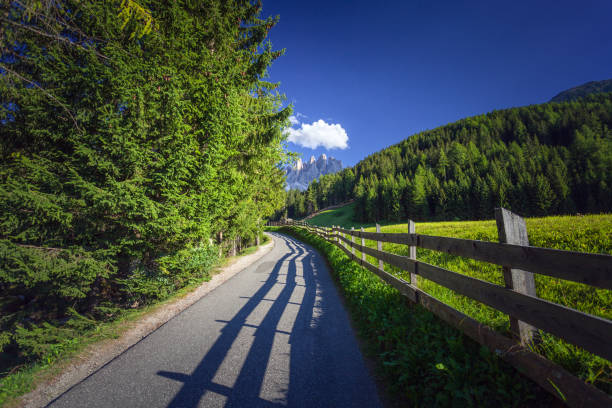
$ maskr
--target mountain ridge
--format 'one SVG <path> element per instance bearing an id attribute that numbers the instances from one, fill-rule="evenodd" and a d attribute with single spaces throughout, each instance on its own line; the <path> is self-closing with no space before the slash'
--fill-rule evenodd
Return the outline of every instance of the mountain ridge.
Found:
<path id="1" fill-rule="evenodd" d="M 302 191 L 305 191 L 310 183 L 315 180 L 324 175 L 335 173 L 343 169 L 342 162 L 332 157 L 329 157 L 324 153 L 316 160 L 313 154 L 310 158 L 308 162 L 303 162 L 300 157 L 294 165 L 285 169 L 286 173 L 286 190 L 295 189 Z"/>
<path id="2" fill-rule="evenodd" d="M 594 81 L 590 81 L 580 85 L 570 88 L 559 93 L 552 98 L 549 102 L 564 102 L 571 101 L 596 93 L 601 93 L 612 92 L 612 79 L 606 79 L 608 80 Z"/>

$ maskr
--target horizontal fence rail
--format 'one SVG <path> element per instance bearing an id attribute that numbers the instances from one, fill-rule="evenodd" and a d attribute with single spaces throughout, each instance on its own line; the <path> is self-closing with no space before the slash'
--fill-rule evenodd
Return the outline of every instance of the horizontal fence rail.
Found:
<path id="1" fill-rule="evenodd" d="M 532 272 L 590 285 L 605 289 L 612 289 L 612 266 L 611 257 L 607 255 L 585 253 L 499 243 L 483 241 L 403 233 L 382 233 L 354 231 L 340 228 L 333 228 L 332 230 L 371 240 L 414 246 L 500 265 L 528 270 Z"/>
<path id="2" fill-rule="evenodd" d="M 545 389 L 572 407 L 612 407 L 612 397 L 577 378 L 556 364 L 530 350 L 530 342 L 538 342 L 537 329 L 543 330 L 612 362 L 612 321 L 592 315 L 539 298 L 535 294 L 534 273 L 576 282 L 603 289 L 612 289 L 612 256 L 542 248 L 529 246 L 524 220 L 504 209 L 495 209 L 501 241 L 503 234 L 507 243 L 502 243 L 405 233 L 366 232 L 362 230 L 313 226 L 301 221 L 271 222 L 267 225 L 291 225 L 305 228 L 340 248 L 353 260 L 395 288 L 410 300 L 423 306 L 470 337 L 491 349 Z M 514 338 L 507 337 L 433 297 L 419 288 L 415 279 L 417 275 L 509 315 Z M 506 287 L 471 277 L 416 260 L 417 247 L 495 264 L 503 267 Z M 411 246 L 411 257 L 382 251 L 382 242 Z M 385 271 L 384 262 L 411 273 L 411 283 Z M 378 250 L 365 245 L 365 239 L 378 242 Z M 378 260 L 378 266 L 366 261 L 365 253 Z M 410 231 L 414 231 L 414 223 L 409 222 Z M 356 242 L 355 238 L 361 238 L 361 244 Z"/>
<path id="3" fill-rule="evenodd" d="M 594 316 L 541 299 L 516 292 L 497 285 L 425 263 L 413 260 L 407 257 L 380 251 L 358 245 L 340 235 L 340 240 L 357 249 L 378 259 L 407 271 L 413 273 L 510 315 L 515 316 L 542 329 L 612 361 L 612 350 L 610 335 L 612 331 L 612 321 Z"/>

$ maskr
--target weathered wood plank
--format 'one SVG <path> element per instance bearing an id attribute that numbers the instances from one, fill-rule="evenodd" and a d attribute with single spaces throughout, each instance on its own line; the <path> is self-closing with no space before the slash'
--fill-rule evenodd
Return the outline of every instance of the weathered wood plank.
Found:
<path id="1" fill-rule="evenodd" d="M 379 252 L 382 252 L 382 243 L 379 239 L 377 242 L 377 248 Z M 382 259 L 380 257 L 379 259 L 379 269 L 384 270 L 384 263 Z M 381 228 L 379 224 L 376 224 L 376 232 L 379 233 L 381 232 Z"/>
<path id="2" fill-rule="evenodd" d="M 415 290 L 409 283 L 378 268 L 374 265 L 366 261 L 361 260 L 350 252 L 347 248 L 340 244 L 335 244 L 341 249 L 353 260 L 375 274 L 385 282 L 392 286 L 415 303 L 417 300 Z"/>
<path id="3" fill-rule="evenodd" d="M 410 234 L 400 233 L 383 233 L 355 231 L 351 234 L 350 230 L 337 229 L 337 230 L 354 235 L 357 237 L 362 237 L 366 239 L 385 242 L 408 245 L 415 244 L 416 242 L 416 237 Z"/>
<path id="4" fill-rule="evenodd" d="M 416 245 L 410 245 L 409 248 L 409 258 L 413 260 L 414 261 L 416 261 L 417 257 L 417 249 Z M 416 233 L 416 228 L 415 224 L 412 220 L 408 220 L 408 233 L 412 235 Z M 418 286 L 417 283 L 417 275 L 413 272 L 411 272 L 411 284 L 416 287 Z"/>
<path id="5" fill-rule="evenodd" d="M 499 242 L 507 244 L 512 244 L 524 246 L 529 246 L 529 242 L 525 220 L 521 217 L 503 208 L 495 208 L 495 215 L 498 232 Z M 534 275 L 533 273 L 520 269 L 503 266 L 502 270 L 506 287 L 520 293 L 535 297 L 537 297 Z M 536 328 L 520 320 L 513 316 L 509 316 L 511 331 L 516 338 L 519 339 L 522 345 L 526 346 L 531 343 L 539 340 L 538 332 Z"/>
<path id="6" fill-rule="evenodd" d="M 355 236 L 362 237 L 366 239 L 408 245 L 416 245 L 422 248 L 438 251 L 523 270 L 582 283 L 606 289 L 612 289 L 612 256 L 603 254 L 596 254 L 508 244 L 492 242 L 404 233 L 381 233 L 354 231 Z M 342 232 L 350 233 L 349 229 Z"/>
<path id="7" fill-rule="evenodd" d="M 366 259 L 366 254 L 362 251 L 361 257 L 362 261 L 365 261 Z M 365 247 L 365 238 L 361 237 L 361 246 L 364 247 Z M 365 231 L 364 230 L 363 226 L 362 228 L 361 226 L 361 232 Z"/>
<path id="8" fill-rule="evenodd" d="M 465 257 L 509 267 L 526 270 L 541 274 L 582 283 L 606 289 L 612 289 L 612 256 L 608 255 L 565 251 L 546 248 L 532 247 L 491 242 L 422 235 L 416 234 L 416 240 L 419 247 Z"/>
<path id="9" fill-rule="evenodd" d="M 415 261 L 405 256 L 398 255 L 382 251 L 381 251 L 354 243 L 343 237 L 340 239 L 348 244 L 355 247 L 358 251 L 372 256 L 379 260 L 383 261 L 407 271 L 414 273 L 415 269 Z"/>
<path id="10" fill-rule="evenodd" d="M 500 286 L 418 261 L 416 267 L 416 273 L 423 277 L 461 294 L 469 297 L 535 326 L 543 330 L 560 337 L 567 341 L 612 361 L 612 321 L 587 314 L 541 299 L 515 292 Z"/>

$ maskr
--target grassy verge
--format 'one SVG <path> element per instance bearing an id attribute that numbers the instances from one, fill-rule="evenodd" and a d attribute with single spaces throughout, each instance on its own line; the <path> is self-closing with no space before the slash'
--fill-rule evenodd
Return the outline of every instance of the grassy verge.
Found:
<path id="1" fill-rule="evenodd" d="M 360 335 L 366 342 L 369 353 L 376 357 L 380 371 L 392 391 L 403 403 L 418 406 L 549 406 L 554 402 L 552 397 L 489 351 L 440 320 L 434 315 L 418 305 L 409 305 L 401 294 L 349 259 L 342 251 L 331 244 L 302 229 L 294 228 L 277 228 L 282 232 L 287 233 L 313 246 L 326 256 L 333 270 L 334 277 L 338 282 Z"/>
<path id="2" fill-rule="evenodd" d="M 205 276 L 193 280 L 186 286 L 178 290 L 163 300 L 137 308 L 120 310 L 110 321 L 97 321 L 84 316 L 77 316 L 78 320 L 82 321 L 82 331 L 61 331 L 58 327 L 58 336 L 50 340 L 48 344 L 39 344 L 35 346 L 46 349 L 39 360 L 10 367 L 7 371 L 0 373 L 0 406 L 5 407 L 16 406 L 18 397 L 31 391 L 39 384 L 55 376 L 68 366 L 74 357 L 78 356 L 86 347 L 98 342 L 118 338 L 129 329 L 141 318 L 162 308 L 166 305 L 182 298 L 204 283 L 208 281 L 224 267 L 229 265 L 238 258 L 255 252 L 258 247 L 254 246 L 243 249 L 238 256 L 225 258 Z M 269 241 L 269 237 L 263 235 L 262 245 Z M 7 358 L 11 356 L 2 356 Z"/>
<path id="3" fill-rule="evenodd" d="M 530 243 L 534 246 L 593 253 L 612 254 L 612 214 L 561 216 L 526 219 Z M 543 342 L 536 351 L 567 369 L 574 374 L 612 395 L 612 363 L 547 333 L 542 332 Z M 591 314 L 612 320 L 612 291 L 594 288 L 586 285 L 540 275 L 536 275 L 537 295 L 544 299 Z M 509 320 L 505 314 L 429 281 L 419 278 L 419 287 L 437 298 L 470 316 L 502 332 L 509 331 Z M 499 266 L 430 250 L 418 249 L 418 260 L 503 286 L 503 277 Z M 480 221 L 426 222 L 416 224 L 416 232 L 420 234 L 497 242 L 497 228 L 494 220 Z M 360 225 L 352 220 L 353 209 L 349 205 L 308 221 L 315 225 L 343 225 L 347 227 Z M 383 243 L 383 250 L 402 255 L 408 255 L 408 247 L 402 245 Z M 408 231 L 407 223 L 383 225 L 382 232 L 398 233 Z M 385 263 L 385 269 L 409 281 L 409 274 Z M 366 240 L 366 245 L 375 249 L 376 242 Z M 365 225 L 367 231 L 375 231 L 374 227 Z M 374 257 L 367 256 L 368 260 L 374 263 Z"/>

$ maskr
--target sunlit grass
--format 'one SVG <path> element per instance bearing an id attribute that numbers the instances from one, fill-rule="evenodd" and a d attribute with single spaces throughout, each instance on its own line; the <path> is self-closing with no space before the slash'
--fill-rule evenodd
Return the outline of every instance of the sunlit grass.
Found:
<path id="1" fill-rule="evenodd" d="M 334 209 L 324 211 L 310 219 L 306 221 L 313 225 L 330 226 L 335 225 L 339 225 L 348 228 L 354 223 L 353 219 L 355 207 L 355 203 L 350 203 L 348 205 Z"/>

